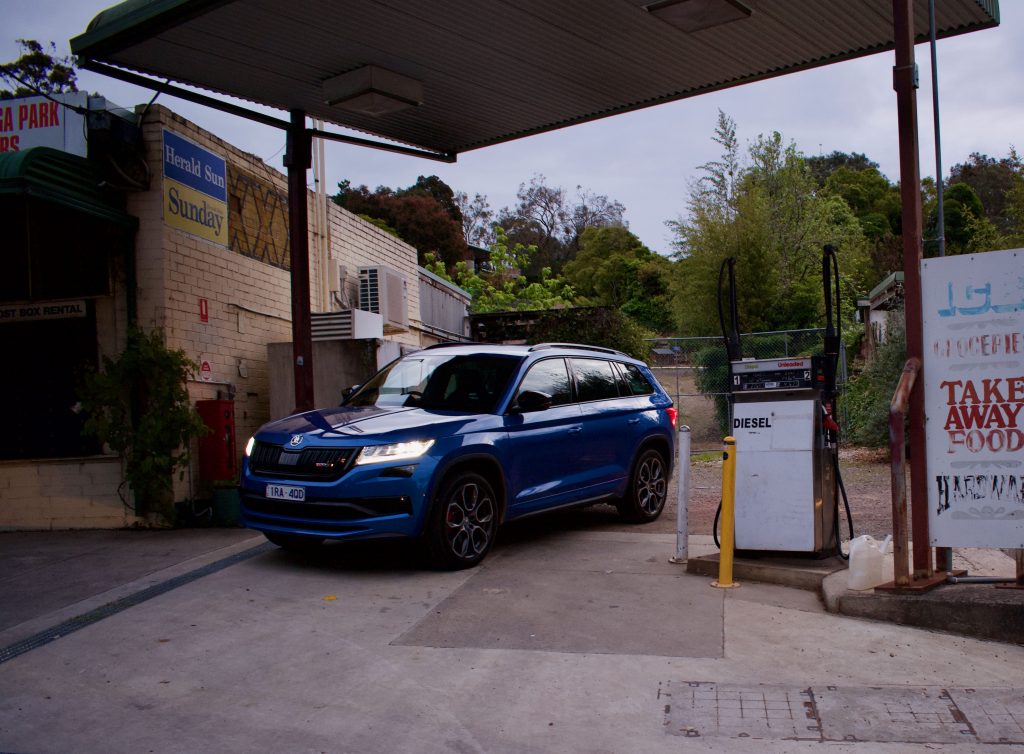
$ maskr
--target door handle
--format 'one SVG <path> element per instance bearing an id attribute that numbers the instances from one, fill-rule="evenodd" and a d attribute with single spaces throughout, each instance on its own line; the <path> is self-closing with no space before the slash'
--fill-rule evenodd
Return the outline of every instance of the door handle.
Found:
<path id="1" fill-rule="evenodd" d="M 627 424 L 637 424 L 641 421 L 639 417 L 635 417 L 627 420 Z"/>
<path id="2" fill-rule="evenodd" d="M 578 434 L 583 431 L 582 430 L 582 426 L 576 426 L 569 428 L 568 433 L 571 434 Z"/>

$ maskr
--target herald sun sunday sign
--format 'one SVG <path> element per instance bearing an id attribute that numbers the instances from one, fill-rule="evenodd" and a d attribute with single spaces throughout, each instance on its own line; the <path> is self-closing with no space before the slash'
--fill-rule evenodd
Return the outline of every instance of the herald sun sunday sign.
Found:
<path id="1" fill-rule="evenodd" d="M 171 131 L 163 130 L 163 217 L 168 225 L 226 247 L 228 243 L 228 212 L 226 182 L 226 160 Z"/>
<path id="2" fill-rule="evenodd" d="M 931 545 L 949 547 L 1024 548 L 1024 249 L 929 259 L 922 261 L 922 284 L 926 434 L 929 477 L 929 525 Z"/>

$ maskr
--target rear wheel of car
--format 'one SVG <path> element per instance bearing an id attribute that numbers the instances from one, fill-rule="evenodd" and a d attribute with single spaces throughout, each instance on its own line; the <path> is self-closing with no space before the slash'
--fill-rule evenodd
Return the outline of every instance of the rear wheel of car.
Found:
<path id="1" fill-rule="evenodd" d="M 445 480 L 433 507 L 425 538 L 426 555 L 434 566 L 448 570 L 456 570 L 474 566 L 484 558 L 493 543 L 497 525 L 497 500 L 492 487 L 486 478 L 474 472 L 459 472 Z"/>
<path id="2" fill-rule="evenodd" d="M 323 544 L 323 539 L 321 538 L 279 533 L 264 532 L 265 537 L 272 543 L 281 548 L 291 552 L 314 552 L 321 548 Z"/>
<path id="3" fill-rule="evenodd" d="M 635 462 L 628 490 L 625 497 L 618 505 L 620 514 L 624 520 L 634 523 L 645 523 L 653 521 L 658 518 L 664 508 L 667 497 L 668 481 L 668 467 L 662 454 L 652 448 L 642 452 Z"/>

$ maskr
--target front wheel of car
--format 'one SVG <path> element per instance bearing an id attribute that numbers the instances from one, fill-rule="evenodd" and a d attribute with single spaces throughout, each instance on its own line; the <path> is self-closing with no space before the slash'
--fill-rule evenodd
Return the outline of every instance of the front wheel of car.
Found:
<path id="1" fill-rule="evenodd" d="M 264 532 L 265 537 L 273 544 L 289 552 L 306 553 L 315 552 L 321 548 L 324 543 L 322 538 L 286 534 L 274 532 Z"/>
<path id="2" fill-rule="evenodd" d="M 656 520 L 664 509 L 668 488 L 668 467 L 662 454 L 653 449 L 647 449 L 640 454 L 635 463 L 626 496 L 619 504 L 619 512 L 623 519 L 632 523 L 646 523 Z"/>
<path id="3" fill-rule="evenodd" d="M 497 527 L 498 513 L 497 499 L 491 485 L 485 477 L 473 472 L 459 472 L 445 481 L 431 511 L 424 542 L 427 557 L 433 566 L 448 570 L 456 570 L 475 566 L 484 558 L 493 543 Z"/>

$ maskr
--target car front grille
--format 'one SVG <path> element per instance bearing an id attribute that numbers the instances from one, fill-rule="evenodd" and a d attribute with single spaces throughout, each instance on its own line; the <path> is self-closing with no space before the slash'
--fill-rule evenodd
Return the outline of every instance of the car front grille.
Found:
<path id="1" fill-rule="evenodd" d="M 254 474 L 295 479 L 328 480 L 338 479 L 347 471 L 358 449 L 354 448 L 307 448 L 297 452 L 293 452 L 276 445 L 258 442 L 253 449 L 250 459 L 250 467 Z"/>

